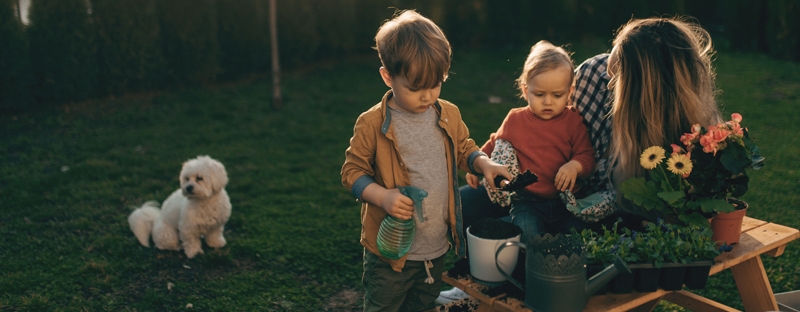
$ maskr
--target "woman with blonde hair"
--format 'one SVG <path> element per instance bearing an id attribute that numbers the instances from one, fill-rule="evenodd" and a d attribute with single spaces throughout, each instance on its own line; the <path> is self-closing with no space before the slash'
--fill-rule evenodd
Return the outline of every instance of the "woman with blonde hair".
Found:
<path id="1" fill-rule="evenodd" d="M 698 25 L 684 19 L 672 18 L 632 19 L 618 31 L 610 54 L 598 55 L 584 62 L 576 71 L 575 105 L 581 112 L 590 130 L 590 138 L 597 153 L 598 163 L 593 185 L 617 192 L 617 207 L 624 212 L 632 213 L 653 221 L 658 216 L 654 211 L 647 211 L 630 203 L 622 197 L 619 188 L 621 183 L 632 177 L 643 176 L 644 171 L 639 164 L 639 157 L 644 149 L 651 146 L 660 146 L 668 148 L 670 144 L 679 142 L 680 136 L 691 129 L 692 124 L 717 124 L 721 119 L 715 99 L 715 74 L 712 65 L 713 47 L 708 33 Z"/>

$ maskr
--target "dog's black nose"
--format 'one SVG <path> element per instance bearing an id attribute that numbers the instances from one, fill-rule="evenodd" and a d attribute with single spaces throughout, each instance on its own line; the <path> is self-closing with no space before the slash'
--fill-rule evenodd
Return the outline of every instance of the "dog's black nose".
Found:
<path id="1" fill-rule="evenodd" d="M 192 194 L 193 190 L 193 186 L 191 185 L 187 186 L 186 189 L 187 193 Z"/>

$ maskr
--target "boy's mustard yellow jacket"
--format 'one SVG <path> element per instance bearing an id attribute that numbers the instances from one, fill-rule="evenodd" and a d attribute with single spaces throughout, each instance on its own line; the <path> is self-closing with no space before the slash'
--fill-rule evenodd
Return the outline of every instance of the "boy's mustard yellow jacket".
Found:
<path id="1" fill-rule="evenodd" d="M 391 114 L 387 104 L 392 95 L 391 89 L 384 96 L 381 102 L 360 115 L 355 124 L 353 136 L 350 140 L 350 146 L 346 151 L 346 159 L 341 171 L 343 185 L 360 201 L 363 190 L 372 182 L 388 189 L 410 185 L 409 175 L 399 154 L 391 121 Z M 474 159 L 480 155 L 485 155 L 470 137 L 468 129 L 461 119 L 460 111 L 455 105 L 440 98 L 434 106 L 439 116 L 438 124 L 446 136 L 445 149 L 451 186 L 449 194 L 449 221 L 450 231 L 458 256 L 465 257 L 465 240 L 463 236 L 462 210 L 459 192 L 457 169 L 465 170 L 477 175 L 473 167 Z M 404 266 L 407 255 L 397 260 L 392 260 L 382 257 L 377 247 L 377 234 L 381 223 L 387 214 L 383 208 L 362 201 L 361 216 L 362 229 L 360 243 L 369 251 L 391 264 L 394 270 L 400 272 Z"/>

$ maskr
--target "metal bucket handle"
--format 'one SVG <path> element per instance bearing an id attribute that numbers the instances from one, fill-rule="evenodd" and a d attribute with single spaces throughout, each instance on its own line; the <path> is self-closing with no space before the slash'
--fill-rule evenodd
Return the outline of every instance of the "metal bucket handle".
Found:
<path id="1" fill-rule="evenodd" d="M 511 241 L 505 243 L 501 245 L 496 252 L 495 257 L 495 264 L 499 272 L 505 277 L 513 284 L 521 290 L 525 291 L 524 287 L 519 282 L 514 279 L 500 267 L 497 260 L 501 251 L 506 247 L 511 246 L 517 246 L 523 249 L 527 249 L 525 244 L 520 242 Z"/>

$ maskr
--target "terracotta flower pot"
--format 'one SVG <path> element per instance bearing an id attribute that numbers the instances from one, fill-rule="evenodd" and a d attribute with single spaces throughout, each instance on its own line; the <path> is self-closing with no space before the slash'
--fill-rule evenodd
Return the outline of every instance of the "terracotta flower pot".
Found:
<path id="1" fill-rule="evenodd" d="M 738 243 L 740 238 L 743 219 L 746 213 L 748 206 L 746 202 L 734 199 L 727 199 L 732 204 L 737 206 L 735 211 L 728 213 L 719 213 L 711 219 L 711 228 L 713 232 L 712 239 L 714 241 L 724 242 L 730 245 Z"/>

